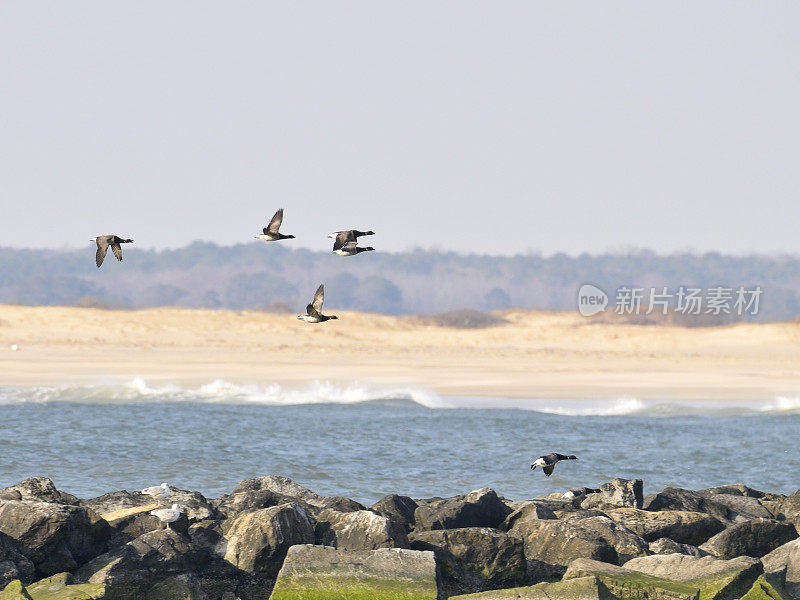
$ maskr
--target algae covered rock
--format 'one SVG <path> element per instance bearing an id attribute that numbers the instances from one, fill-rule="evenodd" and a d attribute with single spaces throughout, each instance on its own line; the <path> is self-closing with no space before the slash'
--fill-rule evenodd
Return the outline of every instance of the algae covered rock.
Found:
<path id="1" fill-rule="evenodd" d="M 741 597 L 741 600 L 792 600 L 781 587 L 762 576 L 756 580 L 751 588 L 745 595 Z"/>
<path id="2" fill-rule="evenodd" d="M 408 548 L 409 543 L 405 529 L 402 524 L 386 516 L 379 515 L 368 510 L 345 513 L 329 509 L 319 512 L 316 518 L 315 535 L 315 543 L 322 545 L 351 550 L 370 550 L 380 548 Z"/>
<path id="3" fill-rule="evenodd" d="M 616 600 L 605 585 L 595 576 L 572 578 L 565 581 L 550 583 L 541 583 L 529 586 L 483 592 L 457 596 L 451 596 L 449 600 Z"/>
<path id="4" fill-rule="evenodd" d="M 769 519 L 756 519 L 735 524 L 730 526 L 701 545 L 700 549 L 720 558 L 727 559 L 742 556 L 761 557 L 782 545 L 797 538 L 798 534 L 795 528 L 791 523 L 781 522 Z"/>
<path id="5" fill-rule="evenodd" d="M 473 592 L 523 584 L 526 571 L 526 564 L 523 541 L 492 528 L 460 528 L 456 529 L 412 532 L 410 536 L 411 549 L 434 552 L 441 576 L 440 589 L 449 595 Z"/>
<path id="6" fill-rule="evenodd" d="M 497 528 L 512 511 L 498 496 L 495 491 L 490 488 L 482 488 L 471 492 L 465 495 L 421 504 L 415 509 L 415 529 L 422 530 L 452 529 L 470 527 L 484 527 Z"/>
<path id="7" fill-rule="evenodd" d="M 402 549 L 382 549 L 367 551 L 346 551 L 323 546 L 297 545 L 290 548 L 270 596 L 271 600 L 437 600 L 436 564 L 433 553 Z"/>
<path id="8" fill-rule="evenodd" d="M 582 558 L 574 561 L 570 564 L 564 576 L 564 581 L 580 577 L 595 576 L 606 586 L 613 595 L 621 600 L 697 600 L 700 592 L 699 588 L 691 584 L 666 579 L 646 574 L 621 567 L 589 559 Z"/>
<path id="9" fill-rule="evenodd" d="M 70 573 L 60 573 L 26 586 L 26 591 L 33 600 L 100 600 L 107 597 L 104 584 L 73 584 L 72 577 Z"/>
<path id="10" fill-rule="evenodd" d="M 646 541 L 650 542 L 663 537 L 668 538 L 680 544 L 700 545 L 716 534 L 724 530 L 725 524 L 714 516 L 699 512 L 678 510 L 669 510 L 654 512 L 629 508 L 621 508 L 605 511 L 609 518 L 625 527 L 640 536 Z"/>
<path id="11" fill-rule="evenodd" d="M 24 586 L 20 580 L 15 580 L 8 583 L 0 592 L 0 600 L 33 600 L 27 592 Z"/>

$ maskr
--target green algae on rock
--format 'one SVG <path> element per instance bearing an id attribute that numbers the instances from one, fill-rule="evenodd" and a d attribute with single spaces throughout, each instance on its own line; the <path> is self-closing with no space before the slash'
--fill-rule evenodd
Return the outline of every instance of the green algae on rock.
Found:
<path id="1" fill-rule="evenodd" d="M 433 552 L 427 552 L 386 548 L 368 551 L 347 551 L 324 546 L 297 545 L 290 548 L 275 584 L 270 600 L 436 600 L 438 592 L 436 580 L 436 565 Z"/>
<path id="2" fill-rule="evenodd" d="M 617 600 L 597 576 L 575 578 L 564 581 L 552 583 L 540 583 L 535 585 L 482 592 L 471 594 L 450 597 L 450 600 Z"/>

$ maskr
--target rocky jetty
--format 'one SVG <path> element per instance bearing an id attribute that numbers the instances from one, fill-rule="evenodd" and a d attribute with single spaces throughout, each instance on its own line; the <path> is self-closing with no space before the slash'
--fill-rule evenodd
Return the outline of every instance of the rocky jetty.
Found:
<path id="1" fill-rule="evenodd" d="M 478 600 L 525 599 L 548 600 L 800 600 L 800 490 L 788 496 L 761 492 L 740 484 L 695 491 L 671 488 L 644 497 L 642 481 L 617 479 L 599 486 L 602 491 L 579 500 L 561 500 L 561 494 L 511 502 L 487 487 L 451 498 L 414 499 L 392 493 L 368 507 L 347 498 L 321 496 L 285 477 L 269 476 L 244 480 L 228 495 L 209 500 L 198 492 L 172 488 L 162 505 L 178 504 L 182 515 L 168 526 L 150 513 L 160 502 L 138 492 L 114 491 L 93 499 L 81 499 L 57 489 L 49 478 L 35 477 L 0 490 L 0 600 L 440 600 L 451 598 Z"/>

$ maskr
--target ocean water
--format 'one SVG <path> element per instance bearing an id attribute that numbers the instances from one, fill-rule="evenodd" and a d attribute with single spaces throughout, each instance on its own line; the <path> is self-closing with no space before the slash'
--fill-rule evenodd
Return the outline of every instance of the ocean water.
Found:
<path id="1" fill-rule="evenodd" d="M 0 488 L 36 474 L 52 477 L 58 488 L 86 498 L 119 489 L 133 490 L 165 481 L 178 488 L 197 490 L 210 497 L 231 491 L 240 479 L 271 474 L 287 476 L 321 494 L 347 496 L 370 505 L 388 492 L 423 497 L 455 495 L 488 485 L 510 499 L 523 499 L 580 486 L 596 486 L 615 477 L 643 478 L 647 494 L 671 485 L 693 489 L 740 482 L 765 491 L 790 493 L 800 488 L 800 398 L 777 398 L 769 402 L 646 403 L 632 398 L 585 400 L 535 400 L 440 397 L 427 390 L 313 383 L 295 390 L 275 386 L 239 386 L 218 380 L 192 390 L 170 385 L 154 386 L 138 378 L 132 382 L 60 388 L 0 388 Z M 576 454 L 580 460 L 559 464 L 551 478 L 529 468 L 533 458 L 552 451 Z"/>

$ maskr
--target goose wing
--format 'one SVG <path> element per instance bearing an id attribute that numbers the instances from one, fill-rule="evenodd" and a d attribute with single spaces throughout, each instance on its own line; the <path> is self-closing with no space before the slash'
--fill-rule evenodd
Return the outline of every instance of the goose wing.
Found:
<path id="1" fill-rule="evenodd" d="M 108 250 L 109 244 L 106 236 L 96 237 L 97 250 L 96 253 L 96 264 L 98 268 L 102 265 Z"/>
<path id="2" fill-rule="evenodd" d="M 112 243 L 110 246 L 115 257 L 120 261 L 122 261 L 122 252 L 121 245 L 118 243 Z"/>
<path id="3" fill-rule="evenodd" d="M 280 208 L 274 215 L 271 220 L 268 226 L 263 230 L 265 234 L 272 233 L 277 234 L 282 223 L 284 209 Z"/>
<path id="4" fill-rule="evenodd" d="M 549 477 L 552 474 L 555 467 L 555 464 L 549 464 L 551 465 L 544 466 L 543 469 L 545 475 Z"/>
<path id="5" fill-rule="evenodd" d="M 338 232 L 334 244 L 333 251 L 337 251 L 346 245 L 347 243 L 355 240 L 355 238 L 353 230 L 344 231 Z"/>
<path id="6" fill-rule="evenodd" d="M 314 296 L 314 298 L 310 306 L 315 312 L 319 313 L 322 309 L 324 298 L 324 284 L 321 284 L 318 288 Z"/>

